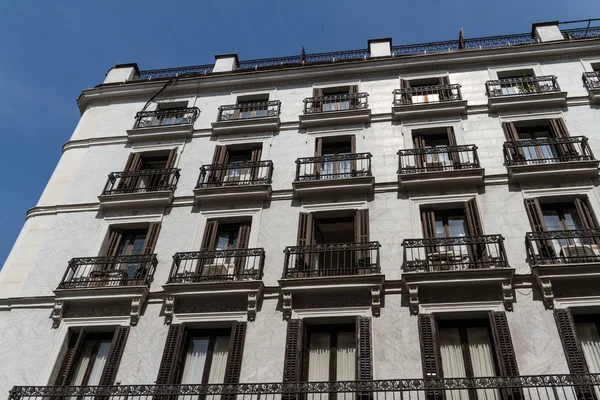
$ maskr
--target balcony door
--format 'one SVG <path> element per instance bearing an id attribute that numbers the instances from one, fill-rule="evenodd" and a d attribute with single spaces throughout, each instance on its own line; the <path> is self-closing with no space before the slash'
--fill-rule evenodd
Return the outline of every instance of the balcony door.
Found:
<path id="1" fill-rule="evenodd" d="M 240 277 L 253 272 L 249 271 L 251 260 L 250 260 L 235 250 L 246 249 L 248 245 L 251 225 L 249 221 L 231 223 L 221 222 L 217 220 L 207 221 L 201 251 L 207 252 L 206 256 L 201 258 L 198 263 L 196 271 L 190 271 L 194 274 L 198 274 L 204 279 L 227 280 L 239 279 Z"/>
<path id="2" fill-rule="evenodd" d="M 415 164 L 418 170 L 427 172 L 436 171 L 442 171 L 459 168 L 461 161 L 458 153 L 447 148 L 457 145 L 453 127 L 444 128 L 431 130 L 417 130 L 413 132 L 413 144 L 416 151 L 415 158 Z"/>
<path id="3" fill-rule="evenodd" d="M 356 153 L 356 144 L 355 135 L 350 136 L 329 138 L 317 138 L 316 142 L 315 157 L 323 157 L 323 161 L 316 165 L 315 168 L 318 168 L 318 175 L 319 179 L 336 179 L 353 177 L 353 173 L 356 169 L 356 160 L 348 159 L 350 155 Z"/>
<path id="4" fill-rule="evenodd" d="M 266 178 L 257 163 L 260 162 L 262 154 L 262 145 L 246 148 L 239 149 L 226 147 L 218 144 L 215 149 L 211 170 L 208 177 L 209 182 L 216 185 L 229 186 L 247 185 L 255 183 L 262 179 Z"/>
<path id="5" fill-rule="evenodd" d="M 68 331 L 67 345 L 63 360 L 58 371 L 56 385 L 83 386 L 112 385 L 115 379 L 117 370 L 129 331 L 129 327 L 119 327 L 110 331 L 101 332 L 95 331 L 91 328 L 81 328 L 77 331 Z"/>
<path id="6" fill-rule="evenodd" d="M 449 78 L 445 76 L 445 77 L 421 79 L 401 80 L 401 89 L 412 89 L 402 94 L 401 105 L 432 103 L 436 103 L 453 100 L 453 95 L 451 90 L 447 89 L 443 89 L 439 86 L 446 86 L 450 84 Z"/>
<path id="7" fill-rule="evenodd" d="M 495 95 L 514 95 L 537 92 L 536 88 L 537 88 L 536 84 L 533 82 L 522 81 L 523 78 L 530 78 L 535 76 L 534 70 L 529 69 L 526 70 L 498 72 L 498 79 L 503 80 L 500 84 L 498 89 L 494 89 L 499 92 Z"/>
<path id="8" fill-rule="evenodd" d="M 186 108 L 188 105 L 188 102 L 179 102 L 170 104 L 168 103 L 158 104 L 156 119 L 153 125 L 164 126 L 184 124 L 189 122 L 189 120 L 186 116 Z"/>
<path id="9" fill-rule="evenodd" d="M 268 116 L 268 107 L 267 103 L 269 99 L 268 95 L 264 96 L 259 96 L 251 98 L 245 97 L 241 99 L 238 98 L 237 107 L 238 105 L 236 116 L 240 119 L 259 118 Z"/>
<path id="10" fill-rule="evenodd" d="M 356 98 L 352 96 L 358 93 L 358 85 L 349 85 L 351 86 L 326 88 L 313 88 L 313 99 L 314 97 L 313 109 L 321 110 L 319 112 L 328 112 L 349 110 L 356 108 L 357 102 Z"/>
<path id="11" fill-rule="evenodd" d="M 123 193 L 146 192 L 162 190 L 169 190 L 172 183 L 173 172 L 165 170 L 174 168 L 178 149 L 175 148 L 169 151 L 147 152 L 138 152 L 130 154 L 123 171 L 123 175 L 117 185 L 118 192 Z"/>

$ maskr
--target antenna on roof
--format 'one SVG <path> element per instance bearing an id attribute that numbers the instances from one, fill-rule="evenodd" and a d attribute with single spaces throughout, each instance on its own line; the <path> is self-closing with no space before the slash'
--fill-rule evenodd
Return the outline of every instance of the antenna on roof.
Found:
<path id="1" fill-rule="evenodd" d="M 464 49 L 464 28 L 463 26 L 460 30 L 459 35 L 458 48 L 460 49 Z"/>
<path id="2" fill-rule="evenodd" d="M 301 57 L 301 62 L 303 63 L 305 62 L 305 58 L 306 58 L 304 46 L 302 46 Z"/>

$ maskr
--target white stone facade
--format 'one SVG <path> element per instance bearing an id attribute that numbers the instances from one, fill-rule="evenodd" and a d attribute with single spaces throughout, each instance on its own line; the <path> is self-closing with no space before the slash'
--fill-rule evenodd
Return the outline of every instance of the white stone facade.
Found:
<path id="1" fill-rule="evenodd" d="M 409 295 L 403 283 L 403 239 L 423 237 L 418 204 L 465 197 L 476 197 L 485 234 L 502 234 L 510 266 L 515 269 L 513 310 L 507 313 L 521 375 L 570 373 L 551 310 L 544 306 L 540 287 L 527 260 L 525 233 L 532 230 L 522 201 L 537 190 L 560 190 L 587 194 L 593 214 L 600 217 L 599 178 L 557 179 L 549 183 L 520 184 L 509 180 L 502 150 L 505 139 L 501 122 L 537 118 L 563 118 L 571 136 L 587 136 L 593 154 L 600 155 L 600 115 L 580 77 L 600 60 L 600 38 L 564 42 L 543 26 L 550 40 L 530 45 L 401 57 L 385 57 L 385 46 L 377 43 L 380 59 L 327 65 L 237 73 L 220 58 L 221 74 L 181 78 L 167 89 L 159 102 L 182 101 L 201 110 L 189 138 L 129 143 L 126 131 L 132 129 L 135 115 L 166 80 L 131 81 L 137 67 L 125 65 L 110 71 L 104 86 L 84 90 L 79 100 L 82 116 L 37 205 L 31 210 L 0 275 L 0 393 L 6 393 L 15 385 L 49 385 L 66 332 L 65 324 L 100 324 L 106 316 L 65 317 L 58 329 L 51 329 L 55 292 L 71 258 L 99 256 L 110 225 L 130 219 L 163 222 L 155 249 L 159 261 L 139 322 L 130 331 L 116 381 L 125 384 L 155 383 L 168 329 L 164 316 L 165 285 L 175 253 L 198 250 L 208 217 L 233 211 L 252 218 L 250 247 L 263 247 L 266 254 L 262 292 L 255 321 L 248 323 L 240 382 L 281 382 L 287 327 L 282 311 L 282 295 L 279 285 L 284 263 L 284 247 L 296 245 L 299 212 L 313 207 L 368 208 L 370 212 L 370 239 L 380 243 L 380 265 L 384 280 L 380 317 L 373 317 L 373 375 L 375 379 L 422 378 L 420 343 L 417 320 L 408 307 Z M 398 189 L 398 150 L 411 148 L 414 128 L 453 126 L 458 144 L 476 144 L 481 167 L 485 169 L 484 184 L 468 189 L 427 188 L 410 192 Z M 292 188 L 298 157 L 313 157 L 316 137 L 356 135 L 356 152 L 371 152 L 375 187 L 373 193 L 295 199 Z M 194 204 L 194 191 L 200 166 L 211 163 L 216 144 L 262 143 L 262 160 L 273 160 L 272 194 L 269 200 L 239 200 L 213 204 Z M 107 211 L 97 202 L 110 172 L 122 170 L 130 152 L 167 149 L 179 148 L 175 166 L 181 173 L 171 206 Z M 533 69 L 537 75 L 554 75 L 567 98 L 565 106 L 496 113 L 490 111 L 484 83 L 498 78 L 498 71 Z M 394 90 L 399 88 L 401 79 L 419 79 L 446 75 L 452 84 L 459 84 L 468 110 L 461 116 L 395 121 L 390 117 Z M 298 126 L 304 99 L 313 96 L 313 87 L 347 86 L 358 85 L 359 92 L 369 93 L 370 123 L 304 128 Z M 219 105 L 235 104 L 238 96 L 265 94 L 281 103 L 279 130 L 214 136 L 210 124 L 217 120 Z M 505 310 L 501 297 L 493 301 L 475 300 L 445 306 L 448 313 L 478 303 L 484 308 Z M 588 292 L 579 296 L 600 307 L 600 302 Z M 329 314 L 341 313 L 344 305 L 335 303 Z M 210 321 L 230 318 L 211 314 Z M 371 316 L 369 307 L 356 312 Z M 421 304 L 423 311 L 437 304 Z"/>

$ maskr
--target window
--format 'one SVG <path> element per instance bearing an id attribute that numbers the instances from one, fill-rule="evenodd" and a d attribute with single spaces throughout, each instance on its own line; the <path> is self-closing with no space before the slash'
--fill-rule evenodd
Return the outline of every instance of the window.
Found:
<path id="1" fill-rule="evenodd" d="M 108 331 L 95 331 L 90 328 L 82 328 L 77 331 L 71 330 L 68 334 L 66 351 L 57 375 L 56 385 L 82 386 L 113 385 L 119 363 L 130 327 L 119 327 Z"/>
<path id="2" fill-rule="evenodd" d="M 234 322 L 230 328 L 208 330 L 180 324 L 171 324 L 168 332 L 162 359 L 157 377 L 156 384 L 238 384 L 243 356 L 243 352 L 246 330 L 246 322 Z"/>
<path id="3" fill-rule="evenodd" d="M 461 155 L 457 152 L 448 150 L 448 147 L 457 145 L 456 138 L 452 127 L 445 127 L 443 128 L 421 129 L 412 131 L 414 148 L 422 150 L 431 149 L 435 151 L 428 151 L 418 152 L 415 156 L 415 165 L 419 170 L 430 171 L 441 171 L 451 169 L 455 166 L 459 166 L 462 162 L 475 162 L 469 159 L 473 157 L 468 153 L 464 154 L 465 160 L 461 160 Z"/>
<path id="4" fill-rule="evenodd" d="M 161 151 L 137 153 L 131 153 L 126 163 L 123 173 L 116 186 L 117 192 L 121 193 L 132 192 L 142 192 L 162 190 L 169 190 L 174 184 L 174 179 L 175 175 L 173 170 L 177 155 L 177 148 Z"/>
<path id="5" fill-rule="evenodd" d="M 402 92 L 401 104 L 407 105 L 410 104 L 437 103 L 445 101 L 459 100 L 458 93 L 453 93 L 452 89 L 446 88 L 440 88 L 440 86 L 446 86 L 450 85 L 449 77 L 445 76 L 443 77 L 438 77 L 421 79 L 401 80 L 401 88 L 406 90 Z"/>
<path id="6" fill-rule="evenodd" d="M 189 119 L 186 116 L 186 112 L 185 108 L 189 105 L 187 101 L 182 102 L 164 103 L 158 104 L 157 113 L 157 125 L 175 125 L 187 123 Z"/>
<path id="7" fill-rule="evenodd" d="M 319 175 L 319 179 L 331 179 L 346 178 L 354 176 L 352 172 L 356 170 L 356 160 L 347 156 L 356 152 L 355 145 L 355 135 L 350 136 L 346 136 L 327 138 L 317 138 L 316 142 L 315 157 L 323 157 L 323 161 L 318 165 Z"/>
<path id="8" fill-rule="evenodd" d="M 580 343 L 589 372 L 593 374 L 600 373 L 600 316 L 592 314 L 588 315 L 574 315 L 575 326 L 575 330 Z"/>
<path id="9" fill-rule="evenodd" d="M 251 220 L 233 221 L 225 221 L 211 220 L 207 222 L 203 239 L 201 250 L 210 253 L 200 260 L 196 267 L 201 276 L 206 277 L 233 277 L 241 275 L 245 271 L 254 266 L 255 259 L 236 254 L 234 251 L 224 252 L 225 250 L 244 249 L 248 247 L 251 224 Z"/>
<path id="10" fill-rule="evenodd" d="M 524 93 L 536 92 L 534 84 L 535 83 L 524 80 L 523 78 L 535 77 L 533 69 L 524 69 L 522 70 L 501 71 L 497 73 L 498 79 L 507 81 L 501 83 L 499 89 L 494 89 L 500 91 L 499 95 L 512 95 Z"/>
<path id="11" fill-rule="evenodd" d="M 313 88 L 313 112 L 326 112 L 347 110 L 356 108 L 357 104 L 358 104 L 357 99 L 354 95 L 358 93 L 358 85 L 352 85 L 350 86 L 323 88 Z"/>
<path id="12" fill-rule="evenodd" d="M 209 182 L 213 184 L 221 184 L 225 186 L 239 185 L 257 183 L 267 179 L 268 168 L 262 168 L 257 164 L 261 161 L 262 151 L 262 143 L 248 147 L 224 146 L 218 145 L 216 146 L 211 169 L 208 178 Z"/>
<path id="13" fill-rule="evenodd" d="M 237 103 L 238 107 L 238 118 L 242 119 L 253 118 L 257 118 L 264 117 L 268 116 L 268 107 L 267 103 L 269 100 L 269 95 L 257 95 L 255 96 L 248 96 L 238 97 Z"/>
<path id="14" fill-rule="evenodd" d="M 309 382 L 318 382 L 323 381 L 327 382 L 346 381 L 351 381 L 356 379 L 356 345 L 355 326 L 351 324 L 349 325 L 316 325 L 307 327 L 308 351 L 308 364 L 306 370 L 305 380 Z"/>

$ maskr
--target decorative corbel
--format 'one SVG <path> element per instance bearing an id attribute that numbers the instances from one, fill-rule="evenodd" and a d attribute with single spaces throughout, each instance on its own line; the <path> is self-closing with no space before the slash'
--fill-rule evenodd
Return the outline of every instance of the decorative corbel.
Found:
<path id="1" fill-rule="evenodd" d="M 411 314 L 414 315 L 418 315 L 419 311 L 419 305 L 418 286 L 416 285 L 408 285 L 409 302 L 409 306 Z"/>
<path id="2" fill-rule="evenodd" d="M 380 287 L 375 287 L 371 288 L 371 303 L 372 315 L 375 317 L 379 317 L 380 315 L 381 301 L 381 287 L 379 286 Z"/>
<path id="3" fill-rule="evenodd" d="M 258 297 L 256 292 L 250 292 L 248 295 L 247 311 L 247 315 L 248 321 L 252 321 L 251 322 L 255 321 L 257 310 L 257 303 Z"/>
<path id="4" fill-rule="evenodd" d="M 56 329 L 59 326 L 64 314 L 64 302 L 62 301 L 55 301 L 51 316 L 53 323 L 52 328 Z"/>
<path id="5" fill-rule="evenodd" d="M 133 298 L 131 302 L 130 317 L 130 324 L 133 326 L 137 325 L 138 322 L 140 317 L 141 311 L 142 299 L 138 297 L 139 298 Z"/>
<path id="6" fill-rule="evenodd" d="M 174 314 L 175 302 L 175 297 L 173 296 L 166 296 L 164 306 L 165 324 L 169 325 L 172 322 Z"/>
<path id="7" fill-rule="evenodd" d="M 504 306 L 507 311 L 512 311 L 513 309 L 514 297 L 512 281 L 505 281 L 501 283 L 502 287 L 502 293 Z"/>
<path id="8" fill-rule="evenodd" d="M 290 292 L 283 292 L 283 315 L 285 320 L 289 320 L 291 318 L 292 314 L 292 293 Z"/>
<path id="9" fill-rule="evenodd" d="M 543 298 L 543 302 L 547 310 L 548 309 L 553 309 L 554 305 L 553 306 L 554 295 L 553 290 L 552 283 L 550 279 L 540 279 L 540 283 L 542 291 Z"/>

